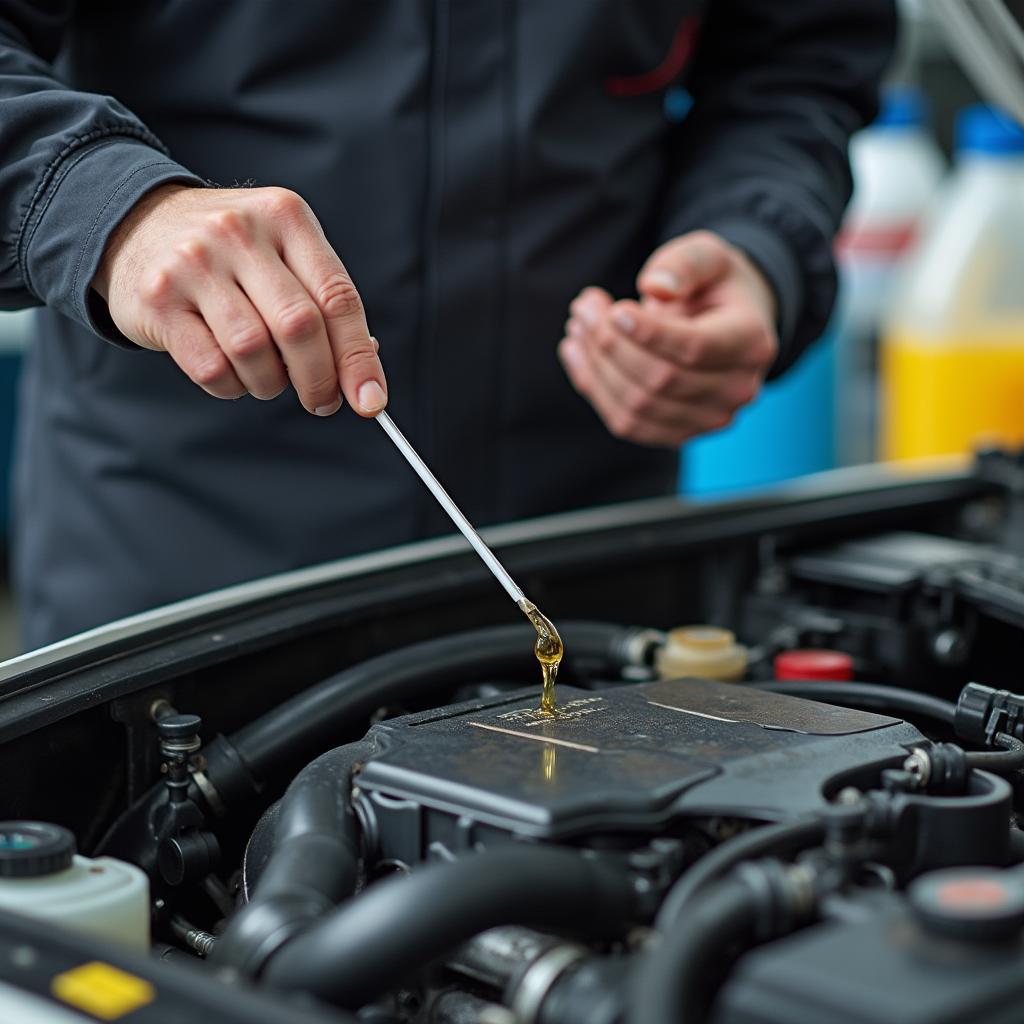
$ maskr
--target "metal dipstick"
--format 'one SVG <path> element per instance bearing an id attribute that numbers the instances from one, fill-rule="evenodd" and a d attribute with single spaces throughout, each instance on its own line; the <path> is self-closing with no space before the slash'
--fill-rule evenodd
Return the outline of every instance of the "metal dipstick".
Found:
<path id="1" fill-rule="evenodd" d="M 410 465 L 472 546 L 513 601 L 519 604 L 525 601 L 525 596 L 491 550 L 485 543 L 387 413 L 382 411 L 375 417 Z"/>

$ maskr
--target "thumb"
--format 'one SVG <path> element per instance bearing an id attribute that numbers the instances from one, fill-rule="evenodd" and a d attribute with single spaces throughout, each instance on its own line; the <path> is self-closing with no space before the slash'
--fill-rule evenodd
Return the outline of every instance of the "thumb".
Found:
<path id="1" fill-rule="evenodd" d="M 637 280 L 638 290 L 642 296 L 665 300 L 687 298 L 723 276 L 729 269 L 729 248 L 722 239 L 708 231 L 696 231 L 671 240 L 655 250 L 642 269 Z"/>

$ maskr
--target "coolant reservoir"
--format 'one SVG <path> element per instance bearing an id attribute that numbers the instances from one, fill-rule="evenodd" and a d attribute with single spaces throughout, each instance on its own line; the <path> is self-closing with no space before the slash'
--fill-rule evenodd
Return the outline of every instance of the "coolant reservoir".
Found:
<path id="1" fill-rule="evenodd" d="M 735 635 L 727 629 L 706 625 L 696 625 L 676 628 L 668 632 L 666 644 L 656 653 L 655 664 L 659 676 L 664 679 L 694 677 L 727 681 L 735 681 L 742 678 L 747 666 L 747 648 L 736 642 Z"/>
<path id="2" fill-rule="evenodd" d="M 74 835 L 66 829 L 50 824 L 25 821 L 0 822 L 0 909 L 42 919 L 146 952 L 150 948 L 148 878 L 140 869 L 127 863 L 108 857 L 92 859 L 76 855 Z"/>

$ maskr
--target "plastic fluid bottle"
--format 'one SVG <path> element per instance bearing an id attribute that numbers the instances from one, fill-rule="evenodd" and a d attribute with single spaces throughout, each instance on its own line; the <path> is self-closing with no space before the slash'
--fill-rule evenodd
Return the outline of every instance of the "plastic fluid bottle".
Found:
<path id="1" fill-rule="evenodd" d="M 835 340 L 828 334 L 817 341 L 784 376 L 765 385 L 759 397 L 738 412 L 732 425 L 724 430 L 694 439 L 682 449 L 680 492 L 689 497 L 706 498 L 733 493 L 751 492 L 794 477 L 834 467 L 834 410 L 833 391 Z"/>
<path id="2" fill-rule="evenodd" d="M 957 117 L 957 164 L 915 253 L 898 283 L 882 345 L 882 447 L 885 458 L 900 459 L 969 452 L 974 446 L 997 440 L 1012 445 L 1024 442 L 1024 130 L 1004 115 L 988 107 L 974 106 Z"/>
<path id="3" fill-rule="evenodd" d="M 933 204 L 946 170 L 943 154 L 928 129 L 928 103 L 922 91 L 903 84 L 885 90 L 878 119 L 851 139 L 850 152 L 854 191 L 835 249 L 841 289 L 832 325 L 836 335 L 836 453 L 839 464 L 860 464 L 877 459 L 878 378 L 878 335 L 890 301 L 895 272 L 913 249 L 924 217 Z"/>
<path id="4" fill-rule="evenodd" d="M 147 876 L 134 865 L 108 857 L 91 859 L 75 854 L 75 837 L 66 829 L 49 823 L 30 821 L 2 821 L 0 825 L 0 908 L 40 919 L 143 951 L 148 951 L 150 938 L 149 884 Z"/>

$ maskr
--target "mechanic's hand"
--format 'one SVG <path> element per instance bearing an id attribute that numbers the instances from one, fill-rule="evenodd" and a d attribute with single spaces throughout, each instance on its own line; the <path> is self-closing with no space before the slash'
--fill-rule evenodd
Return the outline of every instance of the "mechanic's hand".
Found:
<path id="1" fill-rule="evenodd" d="M 755 397 L 777 353 L 774 295 L 763 276 L 743 253 L 712 233 L 701 231 L 681 236 L 658 248 L 646 263 L 637 280 L 641 301 L 616 301 L 603 289 L 588 287 L 573 301 L 559 355 L 575 388 L 590 401 L 610 431 L 619 438 L 650 445 L 676 446 L 693 436 L 729 425 L 736 411 Z"/>
<path id="2" fill-rule="evenodd" d="M 247 392 L 264 401 L 278 396 L 290 381 L 307 411 L 330 416 L 340 408 L 342 392 L 357 412 L 372 416 L 387 404 L 385 379 L 354 283 L 324 235 L 315 215 L 299 196 L 283 188 L 207 189 L 171 184 L 154 189 L 133 208 L 111 236 L 92 287 L 106 299 L 114 323 L 127 338 L 148 349 L 167 351 L 188 377 L 216 398 L 238 398 Z"/>

